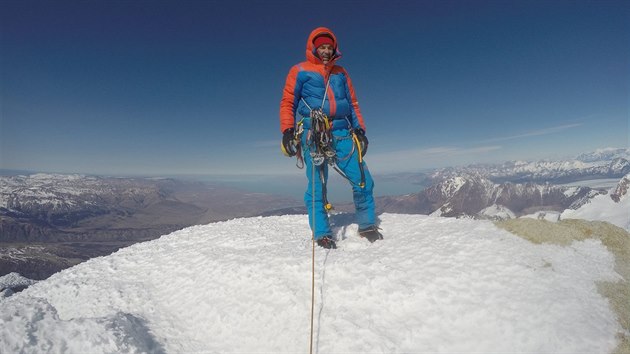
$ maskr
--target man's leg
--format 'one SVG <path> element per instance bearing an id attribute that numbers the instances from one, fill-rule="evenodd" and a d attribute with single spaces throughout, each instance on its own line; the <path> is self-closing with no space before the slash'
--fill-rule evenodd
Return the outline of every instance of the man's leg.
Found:
<path id="1" fill-rule="evenodd" d="M 324 183 L 328 178 L 328 167 L 326 163 L 319 166 L 313 166 L 312 160 L 308 151 L 304 151 L 304 160 L 306 176 L 308 180 L 308 184 L 304 196 L 305 205 L 308 211 L 309 219 L 309 224 L 314 233 L 314 237 L 317 241 L 325 236 L 332 236 L 332 231 L 329 224 L 328 215 L 324 207 L 323 196 L 323 187 L 320 174 L 323 170 Z M 313 191 L 313 185 L 315 188 Z"/>
<path id="2" fill-rule="evenodd" d="M 360 230 L 374 227 L 376 222 L 375 211 L 375 205 L 373 195 L 374 182 L 365 162 L 361 162 L 363 170 L 364 181 L 362 181 L 361 167 L 359 165 L 359 155 L 357 149 L 354 149 L 353 144 L 352 137 L 347 130 L 334 131 L 338 161 L 337 166 L 351 181 L 353 193 L 353 199 L 355 206 L 358 225 Z M 365 185 L 361 188 L 361 182 Z M 352 156 L 348 156 L 352 151 Z"/>

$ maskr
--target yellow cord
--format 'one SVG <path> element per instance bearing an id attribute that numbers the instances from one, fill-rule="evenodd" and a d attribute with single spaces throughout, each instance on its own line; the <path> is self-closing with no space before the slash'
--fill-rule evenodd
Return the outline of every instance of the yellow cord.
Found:
<path id="1" fill-rule="evenodd" d="M 353 131 L 353 140 L 356 146 L 358 151 L 358 155 L 359 163 L 362 163 L 362 152 L 361 145 L 356 134 Z"/>

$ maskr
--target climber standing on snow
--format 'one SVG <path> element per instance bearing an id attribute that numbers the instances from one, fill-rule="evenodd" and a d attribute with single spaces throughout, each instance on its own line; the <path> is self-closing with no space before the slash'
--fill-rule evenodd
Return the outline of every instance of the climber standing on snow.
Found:
<path id="1" fill-rule="evenodd" d="M 352 186 L 355 207 L 360 236 L 372 242 L 383 238 L 376 224 L 375 209 L 373 194 L 374 182 L 363 159 L 368 147 L 368 140 L 365 135 L 366 128 L 350 77 L 344 68 L 334 64 L 341 56 L 336 37 L 330 29 L 319 27 L 312 31 L 306 43 L 306 61 L 293 66 L 289 71 L 284 88 L 280 108 L 280 126 L 283 137 L 281 147 L 286 156 L 298 156 L 298 160 L 306 169 L 308 184 L 304 199 L 309 215 L 309 223 L 317 244 L 324 248 L 336 248 L 327 213 L 333 207 L 327 202 L 326 189 L 329 165 L 349 181 Z"/>

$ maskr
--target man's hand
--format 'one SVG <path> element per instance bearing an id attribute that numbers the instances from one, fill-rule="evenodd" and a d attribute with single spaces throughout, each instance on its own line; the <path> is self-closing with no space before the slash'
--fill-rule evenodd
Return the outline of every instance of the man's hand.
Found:
<path id="1" fill-rule="evenodd" d="M 283 133 L 282 143 L 281 146 L 283 154 L 289 157 L 295 156 L 297 153 L 297 148 L 295 140 L 295 132 L 294 128 L 287 128 Z"/>
<path id="2" fill-rule="evenodd" d="M 365 156 L 365 155 L 367 151 L 369 142 L 366 136 L 365 137 L 365 132 L 362 128 L 358 128 L 353 130 L 356 137 L 357 142 L 359 145 L 358 147 L 361 153 L 361 157 Z"/>

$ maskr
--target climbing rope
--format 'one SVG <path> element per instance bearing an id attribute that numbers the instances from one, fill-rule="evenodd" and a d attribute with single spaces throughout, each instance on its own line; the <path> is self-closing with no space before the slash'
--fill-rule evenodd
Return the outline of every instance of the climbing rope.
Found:
<path id="1" fill-rule="evenodd" d="M 312 188 L 311 192 L 312 204 L 312 267 L 311 299 L 311 317 L 310 336 L 309 353 L 312 354 L 313 352 L 313 336 L 314 318 L 315 286 L 315 231 L 316 227 L 315 220 L 315 200 L 314 196 L 315 186 L 315 164 L 311 160 L 312 164 Z"/>

